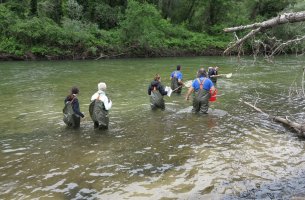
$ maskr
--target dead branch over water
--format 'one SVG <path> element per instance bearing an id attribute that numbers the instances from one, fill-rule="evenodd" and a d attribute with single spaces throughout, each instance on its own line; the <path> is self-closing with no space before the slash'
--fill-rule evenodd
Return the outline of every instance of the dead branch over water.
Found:
<path id="1" fill-rule="evenodd" d="M 247 105 L 257 111 L 265 115 L 271 120 L 276 121 L 274 122 L 279 122 L 290 127 L 291 128 L 295 131 L 298 137 L 305 137 L 305 124 L 300 124 L 289 120 L 288 117 L 284 118 L 277 116 L 273 116 L 269 114 L 266 113 L 259 108 L 254 105 L 251 104 L 240 99 L 239 101 Z"/>

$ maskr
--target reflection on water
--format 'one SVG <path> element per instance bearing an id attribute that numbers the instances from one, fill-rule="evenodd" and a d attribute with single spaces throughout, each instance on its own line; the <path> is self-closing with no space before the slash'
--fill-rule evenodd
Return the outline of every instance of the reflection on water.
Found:
<path id="1" fill-rule="evenodd" d="M 293 197 L 304 197 L 305 177 L 305 163 L 304 140 L 295 137 L 293 133 L 239 102 L 239 97 L 254 103 L 267 112 L 284 116 L 288 114 L 291 119 L 300 122 L 304 119 L 304 99 L 288 97 L 288 88 L 302 69 L 302 64 L 293 57 L 278 60 L 276 64 L 267 66 L 264 62 L 253 65 L 250 59 L 241 66 L 229 58 L 217 57 L 117 60 L 73 62 L 10 62 L 0 63 L 0 104 L 3 111 L 0 115 L 0 199 L 7 199 L 156 199 L 289 199 Z M 166 86 L 170 84 L 167 78 L 176 64 L 182 64 L 185 80 L 193 79 L 197 69 L 203 62 L 209 65 L 220 65 L 223 73 L 233 72 L 232 78 L 219 79 L 217 87 L 219 91 L 217 101 L 211 104 L 208 115 L 200 116 L 191 113 L 191 102 L 184 101 L 185 88 L 181 94 L 165 97 L 166 111 L 151 112 L 146 88 L 156 72 L 160 73 Z M 102 132 L 94 129 L 88 113 L 89 99 L 96 89 L 96 83 L 104 80 L 108 86 L 108 93 L 113 102 L 113 108 L 110 113 L 110 121 L 109 130 Z M 72 85 L 80 86 L 79 98 L 81 107 L 86 116 L 81 123 L 80 129 L 68 129 L 62 121 L 63 100 Z"/>

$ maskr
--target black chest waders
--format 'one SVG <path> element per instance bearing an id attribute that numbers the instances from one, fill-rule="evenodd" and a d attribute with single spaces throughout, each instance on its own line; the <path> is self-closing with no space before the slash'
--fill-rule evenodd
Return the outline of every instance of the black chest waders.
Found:
<path id="1" fill-rule="evenodd" d="M 203 87 L 204 83 L 206 79 L 206 78 L 201 81 L 201 83 L 199 78 L 197 79 L 200 85 L 200 89 L 196 92 L 195 92 L 193 100 L 193 112 L 198 112 L 202 114 L 206 114 L 208 112 L 209 102 L 210 95 L 209 91 L 205 90 Z"/>
<path id="2" fill-rule="evenodd" d="M 93 101 L 92 101 L 90 105 L 89 106 L 89 110 L 90 116 L 92 120 L 94 123 L 94 128 L 104 129 L 108 129 L 109 121 L 109 113 L 105 108 L 104 104 L 101 100 L 97 99 Z"/>
<path id="3" fill-rule="evenodd" d="M 174 76 L 171 81 L 171 89 L 172 89 L 174 93 L 181 93 L 182 89 L 183 88 L 179 86 L 183 85 L 178 82 L 178 78 L 175 76 Z"/>
<path id="4" fill-rule="evenodd" d="M 155 110 L 156 109 L 161 108 L 159 109 L 164 110 L 165 108 L 165 103 L 163 97 L 159 91 L 154 89 L 154 90 L 151 91 L 150 100 L 151 105 L 151 109 Z"/>
<path id="5" fill-rule="evenodd" d="M 74 99 L 71 101 L 66 103 L 63 109 L 63 115 L 64 113 L 63 120 L 64 122 L 67 126 L 76 128 L 79 127 L 80 127 L 80 116 L 76 114 L 75 113 L 73 109 L 72 104 Z"/>

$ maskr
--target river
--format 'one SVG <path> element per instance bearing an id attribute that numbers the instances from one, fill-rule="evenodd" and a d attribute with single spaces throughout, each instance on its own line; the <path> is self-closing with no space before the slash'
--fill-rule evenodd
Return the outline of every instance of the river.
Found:
<path id="1" fill-rule="evenodd" d="M 288 117 L 292 120 L 301 123 L 305 118 L 305 102 L 296 91 L 300 92 L 304 59 L 293 56 L 283 56 L 270 63 L 260 60 L 254 63 L 252 57 L 244 57 L 238 62 L 235 57 L 202 57 L 180 58 L 128 59 L 89 61 L 60 61 L 0 62 L 0 104 L 1 108 L 0 121 L 0 199 L 176 199 L 288 199 L 305 196 L 305 140 L 297 137 L 293 132 L 280 124 L 270 121 L 264 116 L 239 101 L 240 98 L 253 104 L 270 114 Z M 174 94 L 170 97 L 165 97 L 166 107 L 165 111 L 151 111 L 146 88 L 157 72 L 161 75 L 163 85 L 170 85 L 169 76 L 178 64 L 182 65 L 184 80 L 192 80 L 200 66 L 220 65 L 220 73 L 233 73 L 231 78 L 219 78 L 217 83 L 218 93 L 217 101 L 210 104 L 209 115 L 199 116 L 191 113 L 191 103 L 184 100 L 186 87 L 180 96 Z M 110 113 L 109 131 L 94 130 L 88 111 L 91 96 L 97 89 L 97 84 L 100 80 L 106 82 L 108 95 L 114 103 Z M 62 112 L 65 97 L 72 86 L 77 86 L 81 89 L 78 96 L 81 111 L 86 114 L 79 129 L 71 129 L 66 127 L 62 120 Z"/>

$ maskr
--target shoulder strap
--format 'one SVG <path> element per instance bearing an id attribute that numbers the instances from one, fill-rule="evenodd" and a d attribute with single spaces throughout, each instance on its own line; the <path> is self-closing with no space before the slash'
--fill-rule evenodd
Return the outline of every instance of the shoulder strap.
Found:
<path id="1" fill-rule="evenodd" d="M 206 79 L 205 77 L 201 82 L 199 78 L 197 78 L 198 82 L 200 85 L 200 89 L 204 89 L 203 88 L 204 83 Z"/>
<path id="2" fill-rule="evenodd" d="M 76 99 L 75 95 L 70 102 L 72 105 L 73 101 Z"/>

